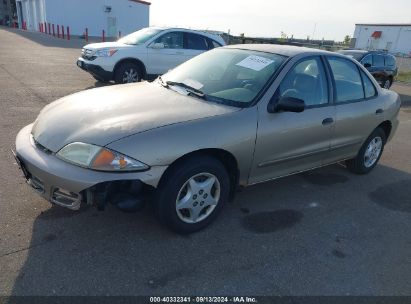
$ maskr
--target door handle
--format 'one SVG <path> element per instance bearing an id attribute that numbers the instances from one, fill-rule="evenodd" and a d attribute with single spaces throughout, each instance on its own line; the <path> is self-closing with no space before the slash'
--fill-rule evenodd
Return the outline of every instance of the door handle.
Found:
<path id="1" fill-rule="evenodd" d="M 375 113 L 377 114 L 375 115 L 378 115 L 383 114 L 384 110 L 382 109 L 377 109 Z"/>
<path id="2" fill-rule="evenodd" d="M 332 118 L 327 118 L 322 121 L 322 125 L 326 126 L 327 125 L 333 124 L 334 123 L 334 119 Z"/>

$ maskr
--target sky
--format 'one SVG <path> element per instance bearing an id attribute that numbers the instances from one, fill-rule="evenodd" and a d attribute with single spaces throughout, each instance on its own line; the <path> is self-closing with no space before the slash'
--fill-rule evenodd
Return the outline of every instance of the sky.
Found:
<path id="1" fill-rule="evenodd" d="M 297 38 L 326 39 L 342 41 L 346 35 L 353 36 L 355 23 L 411 23 L 411 0 L 284 0 L 280 1 L 264 0 L 149 0 L 152 4 L 150 8 L 150 25 L 161 26 L 172 26 L 196 29 L 205 29 L 222 31 L 226 32 L 230 30 L 231 34 L 238 35 L 242 33 L 250 37 L 279 37 L 283 31 L 287 36 Z"/>

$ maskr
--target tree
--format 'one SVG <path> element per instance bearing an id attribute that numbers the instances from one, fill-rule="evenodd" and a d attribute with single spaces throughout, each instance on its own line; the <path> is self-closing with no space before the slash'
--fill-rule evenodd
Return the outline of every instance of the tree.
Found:
<path id="1" fill-rule="evenodd" d="M 344 38 L 343 44 L 344 43 L 345 45 L 349 45 L 351 41 L 351 37 L 348 35 L 347 34 Z"/>

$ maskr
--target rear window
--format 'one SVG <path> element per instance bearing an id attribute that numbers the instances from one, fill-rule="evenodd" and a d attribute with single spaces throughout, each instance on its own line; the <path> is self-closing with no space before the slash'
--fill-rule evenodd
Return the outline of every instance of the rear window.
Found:
<path id="1" fill-rule="evenodd" d="M 385 62 L 386 66 L 394 67 L 396 66 L 396 62 L 394 57 L 392 56 L 386 56 L 385 58 Z"/>

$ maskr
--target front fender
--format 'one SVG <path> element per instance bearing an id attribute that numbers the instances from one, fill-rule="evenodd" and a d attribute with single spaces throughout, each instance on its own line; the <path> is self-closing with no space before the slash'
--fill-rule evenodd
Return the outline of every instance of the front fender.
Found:
<path id="1" fill-rule="evenodd" d="M 236 159 L 239 166 L 240 178 L 240 184 L 246 184 L 248 180 L 248 175 L 251 167 L 256 136 L 257 124 L 257 112 L 256 107 L 252 107 L 223 115 L 199 119 L 170 125 L 154 129 L 140 133 L 121 139 L 110 144 L 107 147 L 139 160 L 150 166 L 168 166 L 183 156 L 192 152 L 204 149 L 221 149 L 230 152 Z"/>

